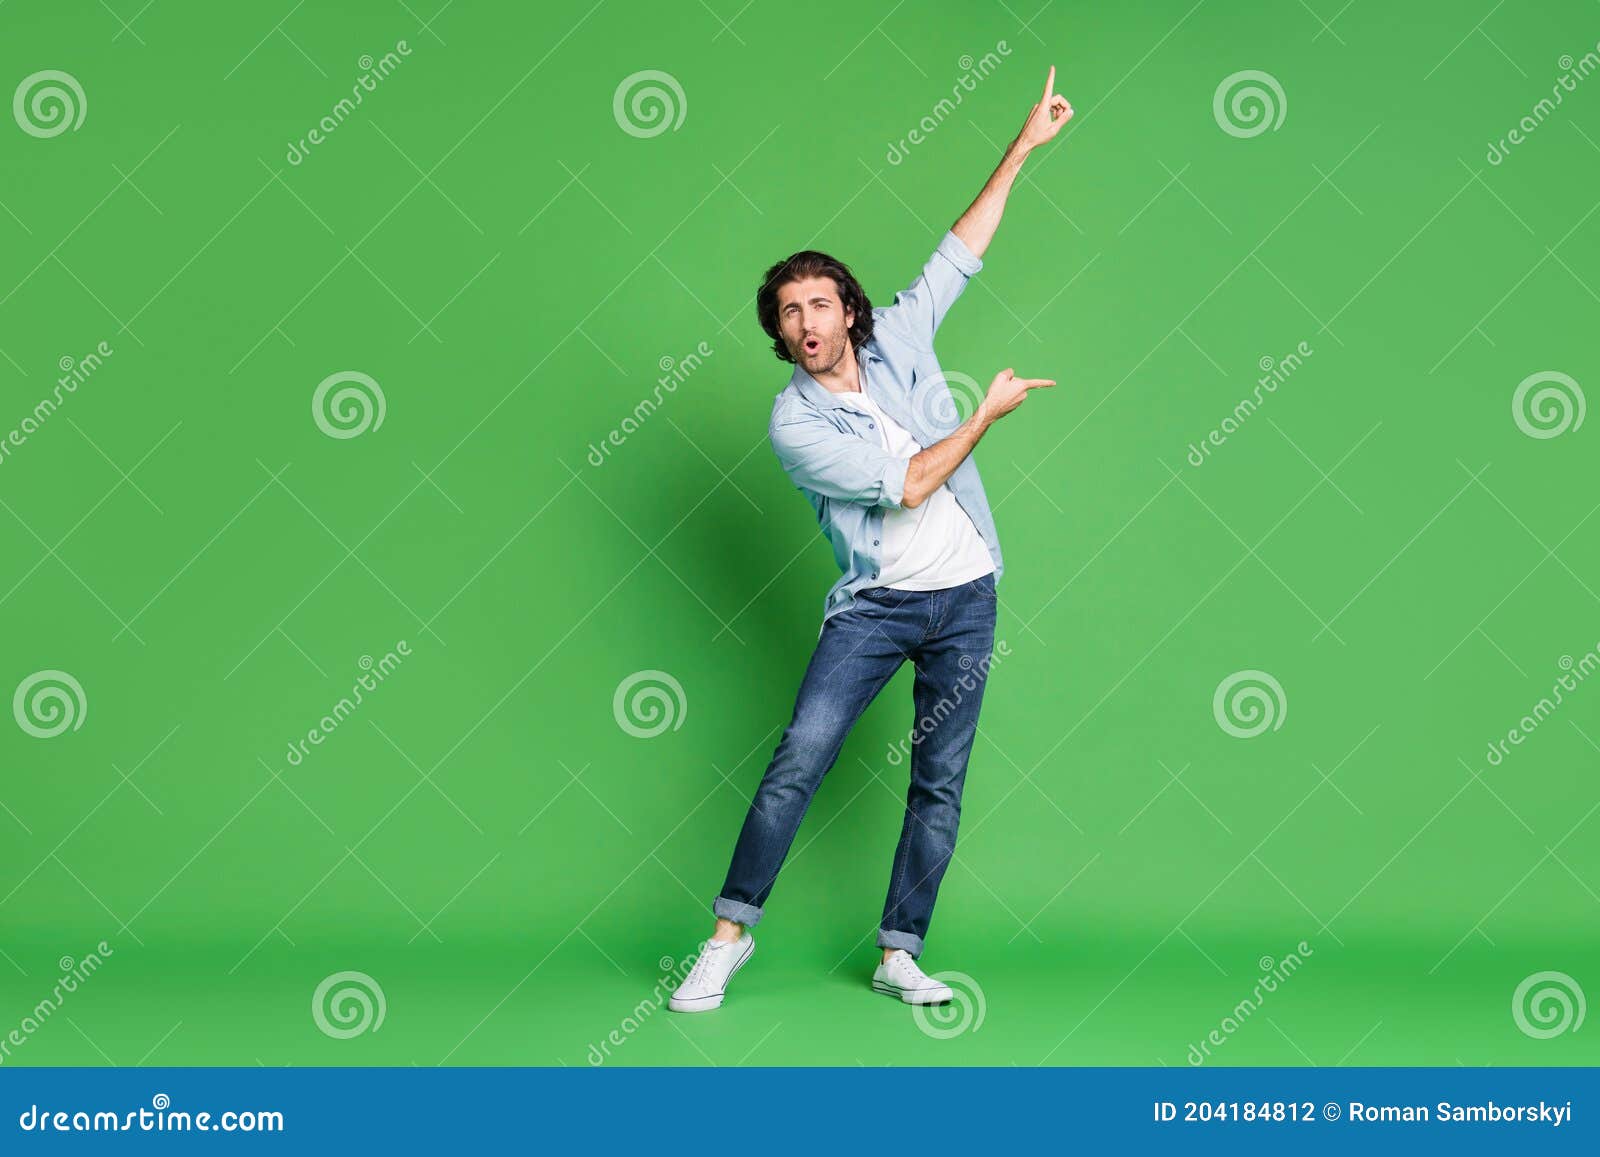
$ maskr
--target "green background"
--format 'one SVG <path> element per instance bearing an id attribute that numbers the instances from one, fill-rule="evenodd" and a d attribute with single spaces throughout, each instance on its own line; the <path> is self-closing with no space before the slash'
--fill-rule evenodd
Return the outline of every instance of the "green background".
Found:
<path id="1" fill-rule="evenodd" d="M 1215 1051 L 1219 1064 L 1594 1064 L 1600 1026 L 1535 1040 L 1516 1027 L 1511 994 L 1527 975 L 1556 969 L 1600 993 L 1600 684 L 1586 684 L 1498 768 L 1484 755 L 1600 637 L 1595 419 L 1545 440 L 1513 422 L 1511 394 L 1530 373 L 1561 370 L 1595 393 L 1600 79 L 1587 78 L 1497 167 L 1485 155 L 1600 37 L 1593 4 L 1303 3 L 744 5 L 398 3 L 7 2 L 0 10 L 3 91 L 43 68 L 71 72 L 89 101 L 81 128 L 42 140 L 0 120 L 0 427 L 15 429 L 72 359 L 107 341 L 115 354 L 0 466 L 4 695 L 40 669 L 70 671 L 88 699 L 82 727 L 48 740 L 0 728 L 0 1035 L 51 993 L 59 961 L 106 941 L 115 954 L 6 1064 L 583 1064 L 614 1029 L 609 1064 L 1185 1064 L 1186 1052 L 1252 992 L 1261 960 L 1311 946 L 1302 969 Z M 867 712 L 817 798 L 729 1004 L 712 1016 L 627 1019 L 703 934 L 740 819 L 791 708 L 835 571 L 826 543 L 765 443 L 771 399 L 788 379 L 753 318 L 759 271 L 797 247 L 838 253 L 886 305 L 985 180 L 1054 64 L 1076 120 L 1028 162 L 982 270 L 939 334 L 944 367 L 985 382 L 1001 367 L 1061 380 L 988 433 L 977 454 L 1005 549 L 996 664 L 968 780 L 963 830 L 922 964 L 977 978 L 984 1022 L 941 1040 L 866 986 L 906 776 L 885 754 L 912 723 L 908 667 Z M 344 969 L 369 973 L 387 998 L 382 1028 L 342 1041 L 319 1032 L 308 1005 L 320 980 Z M 324 436 L 309 411 L 316 384 L 343 369 L 371 374 L 387 398 L 384 424 L 350 440 Z M 1239 740 L 1212 717 L 1217 684 L 1239 669 L 1270 671 L 1287 697 L 1281 729 Z M 1286 93 L 1283 123 L 1249 139 L 1222 132 L 1211 102 L 1225 76 L 1264 69 Z M 648 139 L 621 130 L 612 99 L 626 76 L 664 70 L 683 88 L 683 123 Z M 645 740 L 618 726 L 612 696 L 635 671 L 665 670 L 683 687 L 676 728 Z M 286 752 L 399 639 L 413 654 L 301 765 Z M 1184 456 L 1300 341 L 1315 352 L 1200 468 Z M 400 39 L 411 54 L 298 166 L 285 154 Z M 586 457 L 702 341 L 713 351 L 597 468 Z M 949 115 L 934 111 L 977 57 L 1001 61 Z M 887 149 L 929 115 L 936 127 L 895 166 Z"/>

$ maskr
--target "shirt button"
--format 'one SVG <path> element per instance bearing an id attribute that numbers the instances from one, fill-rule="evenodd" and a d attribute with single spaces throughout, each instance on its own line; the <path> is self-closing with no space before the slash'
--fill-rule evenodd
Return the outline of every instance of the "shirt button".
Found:
<path id="1" fill-rule="evenodd" d="M 873 572 L 871 576 L 874 579 L 878 578 L 878 572 Z"/>
<path id="2" fill-rule="evenodd" d="M 875 429 L 875 423 L 869 422 L 869 429 Z"/>
<path id="3" fill-rule="evenodd" d="M 880 541 L 876 539 L 874 540 L 873 541 L 873 545 L 878 546 L 876 545 L 880 545 Z"/>

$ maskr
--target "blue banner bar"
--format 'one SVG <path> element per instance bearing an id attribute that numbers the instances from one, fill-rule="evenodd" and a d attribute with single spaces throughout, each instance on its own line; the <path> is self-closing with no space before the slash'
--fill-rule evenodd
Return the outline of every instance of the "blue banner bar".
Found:
<path id="1" fill-rule="evenodd" d="M 515 1152 L 570 1150 L 659 1155 L 732 1143 L 762 1152 L 821 1152 L 824 1145 L 929 1153 L 984 1153 L 1018 1147 L 1064 1151 L 1098 1143 L 1189 1153 L 1377 1153 L 1426 1150 L 1450 1153 L 1600 1152 L 1600 1070 L 1565 1068 L 1164 1069 L 1160 1068 L 939 1069 L 376 1069 L 0 1068 L 0 1153 L 42 1152 L 86 1142 L 117 1148 L 184 1145 L 201 1134 L 212 1151 L 229 1141 L 296 1152 L 419 1151 L 487 1144 L 515 1146 Z"/>

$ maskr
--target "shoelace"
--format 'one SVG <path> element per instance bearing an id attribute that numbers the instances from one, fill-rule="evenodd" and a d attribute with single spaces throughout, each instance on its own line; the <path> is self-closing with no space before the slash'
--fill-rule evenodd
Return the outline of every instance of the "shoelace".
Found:
<path id="1" fill-rule="evenodd" d="M 715 941 L 707 940 L 702 944 L 694 965 L 685 980 L 683 985 L 690 985 L 703 979 L 708 966 L 710 954 L 724 949 L 711 947 Z"/>
<path id="2" fill-rule="evenodd" d="M 900 965 L 908 978 L 920 985 L 928 982 L 929 978 L 920 968 L 913 957 L 907 952 L 901 951 L 900 956 Z"/>

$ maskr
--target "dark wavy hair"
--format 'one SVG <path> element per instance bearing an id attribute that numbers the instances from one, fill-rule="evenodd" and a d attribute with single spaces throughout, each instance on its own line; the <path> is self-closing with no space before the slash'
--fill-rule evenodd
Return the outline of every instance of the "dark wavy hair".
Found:
<path id="1" fill-rule="evenodd" d="M 756 296 L 758 318 L 763 329 L 773 341 L 773 349 L 778 359 L 790 363 L 794 361 L 781 335 L 778 316 L 778 291 L 783 285 L 812 277 L 829 277 L 835 282 L 843 308 L 855 316 L 849 332 L 852 345 L 858 348 L 872 337 L 873 329 L 872 306 L 867 294 L 845 264 L 822 252 L 807 250 L 795 253 L 771 266 L 767 271 Z"/>

